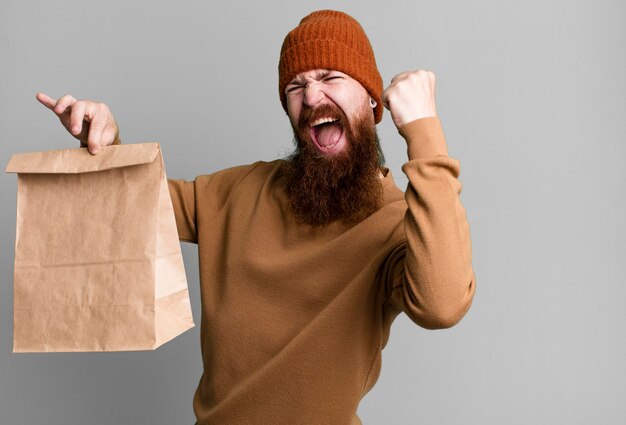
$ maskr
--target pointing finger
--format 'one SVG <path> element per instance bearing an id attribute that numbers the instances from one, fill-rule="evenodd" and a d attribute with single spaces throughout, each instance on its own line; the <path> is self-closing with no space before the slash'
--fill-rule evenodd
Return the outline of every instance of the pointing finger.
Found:
<path id="1" fill-rule="evenodd" d="M 48 109 L 53 110 L 57 102 L 57 100 L 52 98 L 46 94 L 42 92 L 38 92 L 36 95 L 36 99 L 42 104 L 48 108 Z"/>

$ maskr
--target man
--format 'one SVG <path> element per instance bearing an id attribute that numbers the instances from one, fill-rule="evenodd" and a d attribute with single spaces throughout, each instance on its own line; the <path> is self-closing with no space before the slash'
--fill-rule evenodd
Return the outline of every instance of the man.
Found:
<path id="1" fill-rule="evenodd" d="M 356 414 L 359 401 L 376 382 L 381 368 L 381 351 L 388 340 L 391 323 L 402 310 L 416 323 L 427 328 L 446 328 L 458 322 L 470 306 L 475 288 L 468 223 L 460 201 L 459 162 L 447 156 L 446 144 L 435 107 L 433 73 L 421 70 L 397 75 L 385 92 L 369 41 L 359 24 L 351 16 L 335 11 L 318 11 L 307 16 L 285 38 L 279 60 L 279 97 L 293 127 L 297 149 L 288 159 L 236 167 L 196 178 L 193 182 L 170 180 L 170 188 L 180 239 L 198 243 L 202 300 L 201 341 L 204 371 L 193 402 L 198 424 L 361 424 Z M 58 115 L 67 129 L 96 155 L 106 145 L 119 143 L 118 128 L 106 104 L 64 96 L 57 101 L 39 92 L 37 98 Z M 374 127 L 382 118 L 383 104 L 390 110 L 394 123 L 407 143 L 409 161 L 402 167 L 410 182 L 405 193 L 399 191 L 383 161 Z"/>

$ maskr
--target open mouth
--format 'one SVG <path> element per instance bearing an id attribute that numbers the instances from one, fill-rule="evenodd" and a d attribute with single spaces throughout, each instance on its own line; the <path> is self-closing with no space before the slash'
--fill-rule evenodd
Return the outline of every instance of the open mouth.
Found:
<path id="1" fill-rule="evenodd" d="M 313 121 L 310 126 L 310 135 L 315 144 L 321 152 L 330 152 L 341 147 L 343 139 L 343 127 L 340 120 L 338 118 L 330 117 L 321 117 Z"/>

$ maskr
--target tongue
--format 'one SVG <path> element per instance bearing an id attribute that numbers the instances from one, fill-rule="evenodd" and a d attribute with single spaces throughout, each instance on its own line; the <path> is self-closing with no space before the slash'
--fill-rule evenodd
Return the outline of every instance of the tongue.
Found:
<path id="1" fill-rule="evenodd" d="M 331 146 L 337 143 L 341 136 L 341 127 L 336 124 L 323 124 L 315 127 L 317 141 L 319 145 L 324 147 Z"/>

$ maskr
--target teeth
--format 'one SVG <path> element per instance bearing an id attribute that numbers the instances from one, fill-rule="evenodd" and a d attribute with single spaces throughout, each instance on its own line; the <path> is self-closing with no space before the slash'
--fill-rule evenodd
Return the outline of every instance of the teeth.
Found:
<path id="1" fill-rule="evenodd" d="M 311 125 L 311 127 L 313 127 L 321 124 L 330 122 L 334 122 L 338 120 L 337 118 L 325 117 L 315 120 Z"/>

